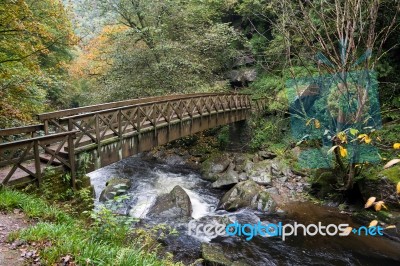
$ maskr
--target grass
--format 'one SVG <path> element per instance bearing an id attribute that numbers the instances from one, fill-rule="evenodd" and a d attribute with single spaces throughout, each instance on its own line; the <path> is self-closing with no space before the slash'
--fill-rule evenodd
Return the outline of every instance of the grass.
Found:
<path id="1" fill-rule="evenodd" d="M 0 191 L 0 210 L 5 211 L 9 211 L 19 207 L 29 218 L 38 221 L 35 225 L 14 233 L 10 235 L 9 240 L 12 241 L 18 239 L 38 243 L 40 253 L 41 261 L 44 265 L 53 265 L 59 262 L 63 256 L 70 255 L 76 264 L 81 265 L 156 265 L 177 265 L 172 262 L 171 257 L 164 258 L 160 258 L 157 247 L 146 248 L 149 246 L 142 242 L 145 238 L 141 237 L 136 239 L 130 236 L 131 231 L 128 225 L 121 220 L 114 218 L 104 219 L 104 223 L 90 223 L 87 221 L 75 218 L 65 213 L 61 210 L 48 204 L 44 200 L 37 197 L 13 190 L 2 188 Z M 111 221 L 108 225 L 106 221 Z"/>

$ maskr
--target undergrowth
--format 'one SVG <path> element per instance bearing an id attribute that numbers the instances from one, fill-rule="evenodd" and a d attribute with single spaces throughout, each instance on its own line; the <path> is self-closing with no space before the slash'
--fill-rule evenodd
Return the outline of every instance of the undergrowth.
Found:
<path id="1" fill-rule="evenodd" d="M 147 238 L 138 238 L 130 237 L 132 233 L 130 225 L 125 219 L 118 219 L 116 215 L 110 212 L 106 215 L 113 216 L 113 220 L 109 217 L 106 219 L 90 221 L 75 218 L 52 206 L 40 198 L 20 192 L 4 188 L 0 188 L 0 211 L 10 211 L 17 208 L 22 210 L 28 218 L 34 220 L 36 224 L 20 231 L 12 233 L 9 237 L 9 241 L 19 240 L 36 243 L 40 253 L 41 261 L 44 265 L 53 265 L 59 263 L 62 257 L 69 255 L 77 265 L 161 265 L 181 265 L 173 263 L 171 254 L 166 254 L 163 259 L 160 254 L 158 245 L 148 245 L 148 243 L 144 243 Z M 104 226 L 113 234 L 103 234 Z M 101 221 L 102 226 L 98 226 Z M 110 224 L 104 224 L 111 221 Z"/>

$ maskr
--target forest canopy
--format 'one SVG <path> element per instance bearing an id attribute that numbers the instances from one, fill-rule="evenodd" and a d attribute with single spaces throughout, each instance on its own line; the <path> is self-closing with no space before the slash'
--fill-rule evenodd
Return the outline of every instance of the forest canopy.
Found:
<path id="1" fill-rule="evenodd" d="M 155 1 L 139 0 L 99 0 L 95 1 L 81 0 L 0 0 L 0 127 L 8 127 L 32 123 L 35 119 L 35 114 L 46 111 L 145 96 L 187 92 L 240 90 L 251 93 L 256 97 L 266 97 L 271 99 L 270 108 L 285 111 L 285 81 L 294 76 L 306 76 L 320 71 L 316 55 L 323 54 L 330 61 L 337 62 L 336 54 L 343 38 L 347 38 L 346 48 L 350 56 L 348 66 L 368 50 L 372 54 L 368 59 L 368 67 L 377 71 L 382 105 L 387 112 L 383 113 L 390 119 L 397 119 L 400 102 L 398 87 L 399 81 L 399 33 L 398 1 L 355 0 L 343 1 L 308 1 L 286 0 L 281 1 L 245 0 L 194 0 L 190 1 L 176 0 Z"/>

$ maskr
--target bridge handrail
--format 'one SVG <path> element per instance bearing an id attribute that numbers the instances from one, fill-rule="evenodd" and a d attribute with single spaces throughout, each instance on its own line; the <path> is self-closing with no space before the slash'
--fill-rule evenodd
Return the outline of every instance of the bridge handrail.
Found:
<path id="1" fill-rule="evenodd" d="M 33 133 L 39 131 L 44 130 L 44 125 L 42 124 L 38 124 L 36 125 L 26 126 L 20 127 L 8 128 L 4 129 L 0 129 L 0 137 L 7 136 L 22 134 L 29 133 Z"/>
<path id="2" fill-rule="evenodd" d="M 68 116 L 60 118 L 59 120 L 63 122 L 64 121 L 71 119 L 82 118 L 90 116 L 97 114 L 101 114 L 115 111 L 128 109 L 136 107 L 142 107 L 149 106 L 154 104 L 158 104 L 167 103 L 173 101 L 177 101 L 183 99 L 181 98 L 176 98 L 178 99 L 173 99 L 157 101 L 135 104 L 108 109 L 101 110 L 88 113 L 74 115 L 72 116 Z M 188 97 L 184 98 L 185 100 L 189 99 L 193 99 L 200 98 L 208 96 L 233 96 L 237 95 L 240 96 L 244 96 L 248 94 L 235 94 L 225 93 L 221 93 L 219 94 L 212 94 L 200 95 L 198 94 L 195 96 Z"/>
<path id="3" fill-rule="evenodd" d="M 95 111 L 104 110 L 104 108 L 110 109 L 113 108 L 121 107 L 134 104 L 147 103 L 150 101 L 158 101 L 168 98 L 168 100 L 177 99 L 189 98 L 195 95 L 201 95 L 205 96 L 210 95 L 218 95 L 215 93 L 195 93 L 191 94 L 181 94 L 162 96 L 158 96 L 142 98 L 120 101 L 101 104 L 81 107 L 68 109 L 64 110 L 39 114 L 37 116 L 40 121 L 43 121 L 51 119 L 55 119 L 67 116 L 71 116 L 83 113 L 93 112 Z"/>
<path id="4" fill-rule="evenodd" d="M 19 140 L 11 142 L 3 143 L 0 144 L 0 152 L 4 149 L 6 149 L 10 147 L 17 147 L 22 146 L 28 143 L 30 143 L 34 141 L 39 141 L 56 139 L 69 135 L 73 135 L 80 131 L 77 130 L 74 130 L 65 132 L 59 133 L 57 133 L 49 135 L 41 136 L 28 139 Z"/>

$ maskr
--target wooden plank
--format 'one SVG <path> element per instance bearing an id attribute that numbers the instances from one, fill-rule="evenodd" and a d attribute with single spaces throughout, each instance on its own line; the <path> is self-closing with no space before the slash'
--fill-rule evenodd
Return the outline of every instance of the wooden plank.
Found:
<path id="1" fill-rule="evenodd" d="M 22 140 L 17 141 L 13 142 L 0 144 L 0 152 L 7 149 L 14 149 L 19 147 L 23 147 L 30 143 L 31 143 L 35 140 L 39 140 L 40 142 L 45 144 L 49 144 L 49 142 L 60 140 L 64 137 L 68 135 L 74 135 L 79 131 L 69 131 L 71 132 L 66 132 L 49 135 Z"/>
<path id="2" fill-rule="evenodd" d="M 43 124 L 39 124 L 37 125 L 28 126 L 2 129 L 0 131 L 0 136 L 6 136 L 22 134 L 26 133 L 30 133 L 38 131 L 44 130 L 44 126 Z"/>

